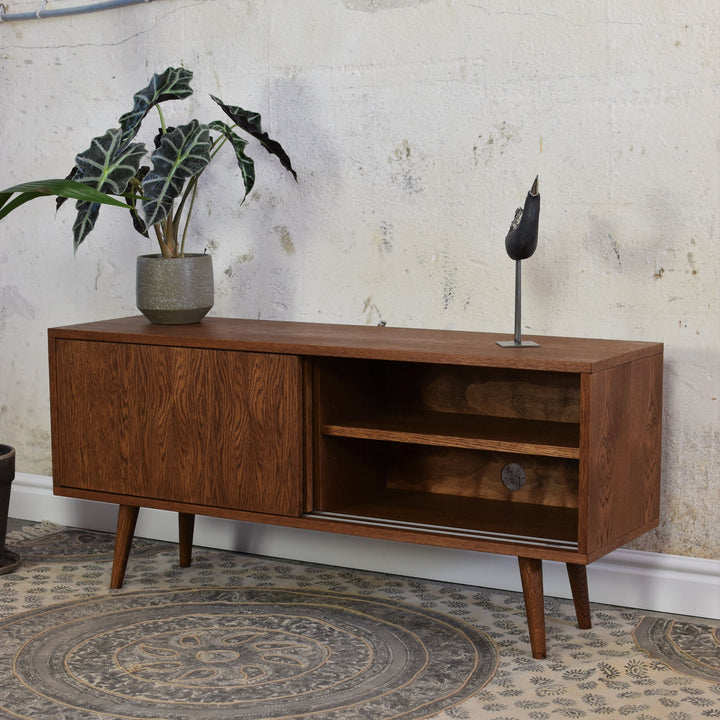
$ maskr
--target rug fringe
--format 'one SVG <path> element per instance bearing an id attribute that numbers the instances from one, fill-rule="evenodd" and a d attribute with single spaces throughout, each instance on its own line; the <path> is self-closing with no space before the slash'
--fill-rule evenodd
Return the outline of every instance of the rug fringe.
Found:
<path id="1" fill-rule="evenodd" d="M 64 526 L 48 521 L 41 521 L 7 533 L 5 542 L 11 544 L 35 539 L 58 532 L 64 529 Z"/>

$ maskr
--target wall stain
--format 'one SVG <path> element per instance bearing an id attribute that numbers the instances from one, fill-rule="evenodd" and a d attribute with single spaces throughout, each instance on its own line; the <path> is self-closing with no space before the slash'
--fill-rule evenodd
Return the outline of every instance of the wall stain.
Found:
<path id="1" fill-rule="evenodd" d="M 415 194 L 421 192 L 422 188 L 420 180 L 416 177 L 415 168 L 415 157 L 412 152 L 409 142 L 405 138 L 399 147 L 395 148 L 393 155 L 390 156 L 389 163 L 400 165 L 400 171 L 391 173 L 391 179 L 398 184 L 406 193 Z"/>
<path id="2" fill-rule="evenodd" d="M 518 129 L 504 121 L 486 135 L 480 134 L 476 142 L 473 147 L 473 156 L 474 164 L 476 168 L 481 161 L 486 165 L 490 163 L 496 155 L 503 155 L 510 143 L 518 133 Z M 542 138 L 540 147 L 542 153 Z"/>
<path id="3" fill-rule="evenodd" d="M 612 250 L 617 258 L 620 269 L 622 269 L 622 261 L 618 242 L 613 236 L 612 234 L 608 232 L 607 236 L 610 242 Z"/>
<path id="4" fill-rule="evenodd" d="M 28 320 L 32 320 L 36 317 L 35 308 L 26 298 L 21 295 L 17 286 L 13 285 L 0 287 L 0 327 L 4 326 L 8 318 L 18 316 Z"/>
<path id="5" fill-rule="evenodd" d="M 97 263 L 96 270 L 94 287 L 97 292 L 99 284 L 99 280 L 103 273 L 104 269 L 104 264 L 102 260 Z"/>
<path id="6" fill-rule="evenodd" d="M 373 300 L 371 295 L 365 299 L 362 312 L 366 314 L 365 324 L 369 325 L 373 324 L 373 313 L 377 318 L 376 325 L 385 326 L 386 322 L 383 318 L 377 306 Z"/>
<path id="7" fill-rule="evenodd" d="M 373 243 L 382 253 L 386 253 L 388 254 L 392 252 L 393 248 L 392 239 L 393 241 L 393 224 L 387 221 L 383 221 L 380 226 L 379 230 L 375 235 L 373 239 Z"/>
<path id="8" fill-rule="evenodd" d="M 291 255 L 295 253 L 295 247 L 288 229 L 285 225 L 280 225 L 273 228 L 275 232 L 279 235 L 281 247 L 282 247 L 286 254 Z"/>
<path id="9" fill-rule="evenodd" d="M 443 309 L 448 310 L 455 296 L 455 289 L 457 268 L 449 265 L 447 261 L 443 270 L 442 286 L 443 288 Z"/>
<path id="10" fill-rule="evenodd" d="M 409 160 L 411 155 L 411 149 L 407 140 L 403 140 L 401 147 L 395 149 L 395 155 L 397 160 L 401 161 L 405 159 Z"/>
<path id="11" fill-rule="evenodd" d="M 439 254 L 433 254 L 432 262 L 440 264 L 440 279 L 442 291 L 442 306 L 444 310 L 448 310 L 455 298 L 457 286 L 457 264 L 453 263 L 447 249 L 443 249 Z"/>
<path id="12" fill-rule="evenodd" d="M 661 279 L 665 272 L 665 271 L 664 267 L 661 267 L 654 273 L 653 277 L 656 279 Z"/>
<path id="13" fill-rule="evenodd" d="M 247 252 L 237 258 L 237 263 L 242 264 L 250 262 L 254 259 L 254 254 L 251 252 Z"/>

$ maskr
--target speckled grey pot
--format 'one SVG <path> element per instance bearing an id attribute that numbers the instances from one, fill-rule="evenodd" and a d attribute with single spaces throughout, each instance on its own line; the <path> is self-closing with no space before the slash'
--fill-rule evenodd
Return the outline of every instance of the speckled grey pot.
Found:
<path id="1" fill-rule="evenodd" d="M 162 258 L 159 254 L 138 256 L 137 260 L 136 279 L 136 302 L 138 309 L 154 324 L 186 324 L 199 322 L 214 305 L 214 289 L 212 257 L 206 254 L 188 254 L 179 258 Z"/>

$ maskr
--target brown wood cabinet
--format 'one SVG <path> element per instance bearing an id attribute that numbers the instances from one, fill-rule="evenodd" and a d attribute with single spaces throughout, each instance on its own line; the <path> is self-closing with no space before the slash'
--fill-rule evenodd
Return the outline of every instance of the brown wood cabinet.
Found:
<path id="1" fill-rule="evenodd" d="M 50 329 L 49 337 L 54 493 L 117 503 L 120 508 L 111 587 L 122 585 L 139 506 L 179 512 L 181 565 L 190 564 L 194 516 L 198 514 L 519 556 L 533 656 L 546 656 L 541 560 L 566 562 L 580 627 L 591 626 L 585 565 L 656 526 L 659 514 L 662 389 L 662 344 L 654 343 L 536 336 L 539 348 L 499 348 L 495 342 L 504 336 L 479 333 L 208 318 L 196 325 L 158 326 L 136 317 Z"/>

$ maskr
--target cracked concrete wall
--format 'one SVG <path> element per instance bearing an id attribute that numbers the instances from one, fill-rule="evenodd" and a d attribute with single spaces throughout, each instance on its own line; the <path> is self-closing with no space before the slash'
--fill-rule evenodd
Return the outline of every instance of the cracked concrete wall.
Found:
<path id="1" fill-rule="evenodd" d="M 65 174 L 92 137 L 112 126 L 153 72 L 178 63 L 194 70 L 196 94 L 187 105 L 203 119 L 216 117 L 208 93 L 260 111 L 268 128 L 288 149 L 301 181 L 296 185 L 274 160 L 254 151 L 258 167 L 257 188 L 243 205 L 230 158 L 208 172 L 196 205 L 194 249 L 208 248 L 215 256 L 217 315 L 512 332 L 513 269 L 502 244 L 511 219 L 537 173 L 543 200 L 539 248 L 524 270 L 524 332 L 664 341 L 666 348 L 662 520 L 660 528 L 634 544 L 636 548 L 704 557 L 720 557 L 720 477 L 719 246 L 720 172 L 720 11 L 715 0 L 671 0 L 660 5 L 642 0 L 538 1 L 484 0 L 157 0 L 125 9 L 62 19 L 0 24 L 0 185 Z M 51 200 L 28 205 L 0 224 L 0 438 L 18 449 L 18 470 L 50 475 L 46 327 L 134 313 L 134 258 L 154 247 L 131 231 L 122 212 L 104 209 L 97 227 L 73 259 L 70 206 L 55 214 Z M 8 11 L 24 12 L 40 4 L 10 1 Z M 168 108 L 170 123 L 187 117 Z"/>

